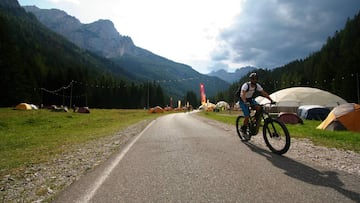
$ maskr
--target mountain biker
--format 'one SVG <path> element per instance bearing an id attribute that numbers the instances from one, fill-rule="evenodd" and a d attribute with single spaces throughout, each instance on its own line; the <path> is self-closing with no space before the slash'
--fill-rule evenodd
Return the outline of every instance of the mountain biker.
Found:
<path id="1" fill-rule="evenodd" d="M 258 112 L 259 111 L 261 107 L 259 105 L 255 100 L 254 95 L 255 92 L 260 92 L 262 96 L 263 96 L 271 101 L 271 103 L 275 103 L 270 97 L 268 93 L 263 89 L 261 85 L 257 83 L 258 78 L 257 74 L 254 72 L 249 75 L 249 82 L 245 82 L 242 86 L 239 87 L 238 92 L 240 92 L 240 102 L 239 100 L 240 106 L 245 116 L 241 130 L 246 136 L 247 134 L 246 132 L 248 124 L 250 115 L 250 111 L 248 105 L 249 105 Z M 245 138 L 250 140 L 250 137 Z"/>

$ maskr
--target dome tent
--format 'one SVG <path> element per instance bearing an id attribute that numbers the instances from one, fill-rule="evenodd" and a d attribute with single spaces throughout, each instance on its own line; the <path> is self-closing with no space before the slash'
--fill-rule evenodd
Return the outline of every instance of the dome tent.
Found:
<path id="1" fill-rule="evenodd" d="M 151 108 L 149 109 L 149 113 L 164 113 L 164 109 L 162 107 L 158 106 L 157 106 L 153 108 Z"/>
<path id="2" fill-rule="evenodd" d="M 227 102 L 223 101 L 219 101 L 216 105 L 216 107 L 217 109 L 226 110 L 230 109 L 230 106 Z"/>
<path id="3" fill-rule="evenodd" d="M 276 106 L 280 109 L 295 112 L 299 106 L 306 105 L 320 105 L 328 108 L 332 108 L 338 106 L 338 105 L 347 103 L 345 100 L 338 96 L 326 91 L 320 89 L 307 87 L 291 87 L 293 88 L 288 88 L 280 90 L 269 95 L 273 100 L 277 102 Z M 260 98 L 257 100 L 260 104 L 264 104 L 270 102 L 265 98 Z"/>
<path id="4" fill-rule="evenodd" d="M 329 114 L 327 118 L 317 127 L 318 129 L 337 130 L 347 130 L 351 131 L 360 132 L 360 126 L 358 122 L 359 122 L 360 118 L 360 106 L 359 104 L 351 103 L 347 103 L 334 108 Z"/>
<path id="5" fill-rule="evenodd" d="M 20 110 L 32 110 L 32 109 L 31 105 L 30 105 L 26 103 L 21 103 L 17 105 L 16 105 L 15 109 Z"/>
<path id="6" fill-rule="evenodd" d="M 286 124 L 303 124 L 303 121 L 297 114 L 293 113 L 285 112 L 283 112 L 279 114 L 277 119 L 282 122 Z"/>

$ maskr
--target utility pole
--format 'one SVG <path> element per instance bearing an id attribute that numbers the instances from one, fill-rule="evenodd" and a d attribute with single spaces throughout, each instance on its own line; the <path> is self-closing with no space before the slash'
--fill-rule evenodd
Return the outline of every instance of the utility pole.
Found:
<path id="1" fill-rule="evenodd" d="M 147 90 L 147 109 L 149 109 L 149 81 L 148 79 Z"/>
<path id="2" fill-rule="evenodd" d="M 358 104 L 360 104 L 360 99 L 359 84 L 359 73 L 356 74 L 357 88 L 357 94 Z"/>
<path id="3" fill-rule="evenodd" d="M 62 87 L 62 94 L 63 92 L 62 99 L 62 106 L 65 106 L 65 92 L 64 94 L 65 89 L 66 88 Z"/>
<path id="4" fill-rule="evenodd" d="M 70 89 L 71 87 L 70 92 L 70 104 L 69 108 L 72 108 L 72 99 L 73 85 L 73 79 L 70 84 Z"/>

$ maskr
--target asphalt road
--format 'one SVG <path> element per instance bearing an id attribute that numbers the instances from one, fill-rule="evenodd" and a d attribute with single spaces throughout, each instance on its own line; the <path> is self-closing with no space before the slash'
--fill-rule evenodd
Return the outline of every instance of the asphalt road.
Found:
<path id="1" fill-rule="evenodd" d="M 301 163 L 286 157 L 273 154 L 268 150 L 249 144 L 242 143 L 233 132 L 217 128 L 199 120 L 189 113 L 178 113 L 163 116 L 153 122 L 124 148 L 103 164 L 66 189 L 54 202 L 293 202 L 360 202 L 360 177 L 334 171 L 328 171 Z"/>

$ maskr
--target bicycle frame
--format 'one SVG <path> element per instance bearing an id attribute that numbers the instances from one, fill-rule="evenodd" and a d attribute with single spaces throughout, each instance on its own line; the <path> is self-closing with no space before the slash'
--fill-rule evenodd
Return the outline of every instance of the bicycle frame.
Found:
<path id="1" fill-rule="evenodd" d="M 256 109 L 252 107 L 254 106 L 249 106 L 249 110 L 251 110 L 255 111 L 255 114 L 249 118 L 249 125 L 250 133 L 251 135 L 255 135 L 258 134 L 261 124 L 262 119 L 265 123 L 265 120 L 270 119 L 272 119 L 269 113 L 264 109 L 264 105 L 259 105 L 260 107 L 259 111 L 256 111 Z"/>

